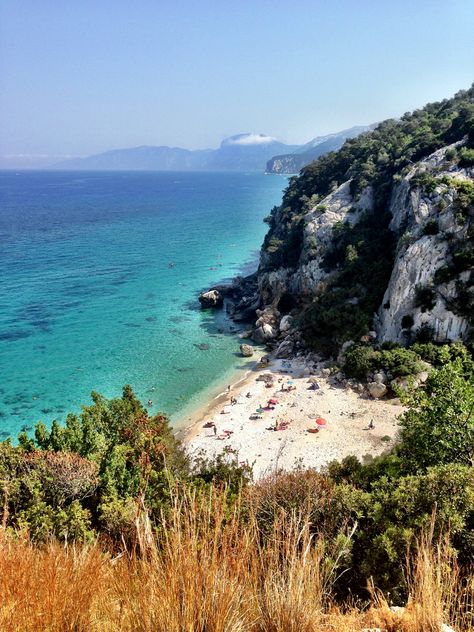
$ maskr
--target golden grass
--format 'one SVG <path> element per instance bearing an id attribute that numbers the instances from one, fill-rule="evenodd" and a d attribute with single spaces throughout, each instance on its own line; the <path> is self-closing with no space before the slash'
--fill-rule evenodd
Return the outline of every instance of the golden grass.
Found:
<path id="1" fill-rule="evenodd" d="M 305 516 L 282 514 L 277 517 L 271 538 L 262 538 L 254 515 L 246 513 L 244 522 L 239 505 L 230 510 L 224 494 L 211 493 L 205 498 L 183 493 L 161 525 L 152 545 L 140 558 L 124 553 L 114 559 L 97 545 L 63 547 L 56 543 L 39 548 L 22 539 L 0 534 L 0 632 L 110 632 L 358 632 L 363 629 L 378 628 L 387 632 L 439 632 L 442 620 L 453 624 L 457 632 L 474 632 L 474 622 L 469 616 L 474 600 L 474 582 L 461 583 L 454 558 L 446 545 L 433 546 L 429 533 L 422 538 L 406 569 L 410 595 L 406 609 L 402 614 L 393 613 L 382 595 L 374 589 L 372 603 L 363 610 L 352 607 L 342 611 L 334 606 L 332 591 L 347 541 L 343 538 L 331 548 L 325 541 L 312 538 Z"/>

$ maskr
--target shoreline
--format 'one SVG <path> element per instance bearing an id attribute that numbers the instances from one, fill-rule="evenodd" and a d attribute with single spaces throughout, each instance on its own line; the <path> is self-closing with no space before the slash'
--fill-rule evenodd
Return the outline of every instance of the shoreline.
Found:
<path id="1" fill-rule="evenodd" d="M 198 428 L 201 423 L 218 409 L 222 409 L 227 403 L 229 399 L 229 393 L 224 386 L 225 383 L 229 384 L 231 388 L 231 392 L 242 389 L 244 384 L 252 380 L 258 361 L 248 363 L 254 365 L 249 367 L 242 375 L 235 367 L 233 377 L 237 381 L 220 379 L 218 381 L 219 387 L 215 382 L 217 394 L 206 396 L 206 390 L 203 392 L 204 402 L 197 402 L 192 405 L 176 418 L 173 429 L 177 438 L 186 442 L 193 429 Z M 207 389 L 212 391 L 212 384 Z"/>
<path id="2" fill-rule="evenodd" d="M 297 467 L 323 468 L 330 462 L 352 454 L 361 459 L 368 455 L 377 456 L 394 446 L 398 426 L 397 417 L 405 410 L 398 400 L 377 400 L 360 395 L 351 389 L 335 385 L 319 366 L 306 364 L 302 359 L 278 360 L 271 358 L 269 365 L 258 369 L 256 361 L 241 379 L 232 384 L 230 391 L 223 391 L 187 417 L 190 423 L 176 432 L 191 459 L 201 456 L 211 459 L 223 454 L 231 461 L 252 466 L 256 481 L 280 469 L 291 470 Z M 273 377 L 272 387 L 268 388 L 262 380 L 263 373 Z M 315 433 L 317 417 L 326 419 L 327 423 Z M 274 398 L 278 403 L 271 408 L 265 403 Z M 236 405 L 229 405 L 231 396 L 236 399 Z M 262 406 L 265 411 L 257 415 L 256 410 Z"/>

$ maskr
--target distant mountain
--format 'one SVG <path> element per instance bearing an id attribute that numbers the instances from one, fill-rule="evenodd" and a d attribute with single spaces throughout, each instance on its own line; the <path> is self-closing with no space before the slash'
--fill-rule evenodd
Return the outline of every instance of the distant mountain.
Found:
<path id="1" fill-rule="evenodd" d="M 326 153 L 337 150 L 341 147 L 347 139 L 356 137 L 362 133 L 374 129 L 375 125 L 369 126 L 357 126 L 335 133 L 324 136 L 317 137 L 299 148 L 294 152 L 281 155 L 274 155 L 267 163 L 265 172 L 269 173 L 296 174 L 305 166 Z"/>
<path id="2" fill-rule="evenodd" d="M 298 150 L 301 146 L 282 143 L 272 137 L 261 134 L 245 133 L 224 139 L 218 149 L 197 150 L 193 151 L 185 149 L 165 146 L 144 146 L 133 148 L 114 150 L 84 158 L 78 158 L 57 163 L 53 168 L 68 170 L 174 170 L 178 171 L 197 170 L 209 171 L 213 170 L 238 171 L 263 171 L 268 160 L 277 153 L 290 153 Z"/>

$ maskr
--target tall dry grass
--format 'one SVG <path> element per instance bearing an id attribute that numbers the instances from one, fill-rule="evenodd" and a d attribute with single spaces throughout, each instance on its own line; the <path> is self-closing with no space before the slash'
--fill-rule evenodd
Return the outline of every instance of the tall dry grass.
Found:
<path id="1" fill-rule="evenodd" d="M 185 493 L 175 499 L 173 509 L 161 524 L 152 547 L 140 558 L 124 554 L 114 558 L 101 550 L 99 545 L 62 547 L 55 543 L 41 548 L 19 538 L 0 536 L 0 631 L 7 632 L 83 632 L 133 631 L 138 632 L 338 632 L 358 631 L 364 628 L 377 627 L 388 632 L 438 632 L 442 621 L 453 623 L 457 631 L 474 632 L 474 622 L 469 618 L 474 596 L 474 583 L 461 582 L 455 560 L 446 545 L 433 546 L 429 534 L 421 540 L 407 567 L 409 601 L 403 614 L 393 613 L 382 595 L 374 591 L 372 604 L 362 611 L 352 607 L 342 611 L 334 606 L 332 593 L 347 543 L 347 534 L 334 544 L 312 537 L 305 515 L 282 513 L 275 518 L 272 534 L 263 537 L 253 513 L 228 503 L 225 493 L 212 492 L 206 497 Z"/>

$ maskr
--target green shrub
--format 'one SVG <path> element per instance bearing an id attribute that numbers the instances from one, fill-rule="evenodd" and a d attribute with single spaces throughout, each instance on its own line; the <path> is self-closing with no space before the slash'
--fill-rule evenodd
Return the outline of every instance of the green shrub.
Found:
<path id="1" fill-rule="evenodd" d="M 472 467 L 474 460 L 474 382 L 471 363 L 457 359 L 433 371 L 430 375 L 424 389 L 417 389 L 412 396 L 409 409 L 401 418 L 400 445 L 398 452 L 407 467 L 416 472 L 438 464 L 458 463 Z"/>
<path id="2" fill-rule="evenodd" d="M 428 343 L 434 340 L 435 335 L 435 331 L 434 327 L 427 323 L 425 323 L 416 330 L 415 335 L 415 341 L 418 343 Z"/>
<path id="3" fill-rule="evenodd" d="M 420 308 L 424 312 L 433 309 L 436 304 L 436 293 L 433 288 L 426 286 L 417 286 L 415 289 L 415 306 Z M 414 324 L 412 323 L 410 327 Z"/>
<path id="4" fill-rule="evenodd" d="M 445 153 L 445 157 L 447 161 L 453 162 L 457 159 L 458 153 L 455 148 L 449 148 Z"/>
<path id="5" fill-rule="evenodd" d="M 301 318 L 300 325 L 305 340 L 308 345 L 329 355 L 337 353 L 340 346 L 344 341 L 358 339 L 369 331 L 370 316 L 358 305 L 354 305 L 347 302 L 347 293 L 341 289 L 327 292 L 318 296 L 306 309 Z"/>
<path id="6" fill-rule="evenodd" d="M 465 147 L 459 151 L 459 166 L 465 168 L 474 166 L 474 149 L 470 149 Z"/>
<path id="7" fill-rule="evenodd" d="M 343 369 L 347 376 L 359 379 L 364 379 L 370 371 L 374 369 L 377 354 L 371 346 L 360 344 L 353 344 L 345 351 L 344 358 Z"/>
<path id="8" fill-rule="evenodd" d="M 435 219 L 431 219 L 426 222 L 426 223 L 423 229 L 423 235 L 434 235 L 438 234 L 439 230 L 439 226 L 437 221 Z"/>
<path id="9" fill-rule="evenodd" d="M 377 368 L 383 369 L 394 377 L 404 377 L 417 374 L 423 369 L 420 356 L 411 349 L 401 347 L 390 350 L 382 350 L 376 357 L 375 363 Z"/>

